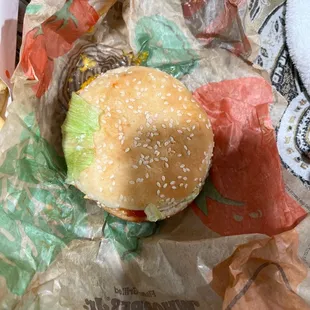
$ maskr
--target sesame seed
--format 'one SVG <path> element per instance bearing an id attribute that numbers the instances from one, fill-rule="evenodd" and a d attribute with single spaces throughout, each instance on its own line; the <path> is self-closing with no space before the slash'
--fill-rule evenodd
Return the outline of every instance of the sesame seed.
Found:
<path id="1" fill-rule="evenodd" d="M 166 161 L 165 164 L 164 164 L 166 168 L 169 168 L 169 165 Z"/>
<path id="2" fill-rule="evenodd" d="M 165 130 L 166 126 L 165 124 L 164 124 L 162 124 L 162 128 L 164 128 Z"/>
<path id="3" fill-rule="evenodd" d="M 136 165 L 132 165 L 132 168 L 137 169 L 138 169 L 138 166 Z"/>
<path id="4" fill-rule="evenodd" d="M 176 186 L 172 186 L 172 189 L 175 190 L 178 188 Z"/>
<path id="5" fill-rule="evenodd" d="M 146 165 L 147 168 L 150 169 L 151 169 L 151 166 L 150 165 Z"/>
<path id="6" fill-rule="evenodd" d="M 183 187 L 184 183 L 180 183 L 180 185 L 178 186 Z"/>
<path id="7" fill-rule="evenodd" d="M 168 101 L 165 101 L 164 104 L 167 105 L 169 104 Z"/>
<path id="8" fill-rule="evenodd" d="M 185 184 L 184 188 L 185 186 L 185 190 L 188 186 L 188 184 Z"/>
<path id="9" fill-rule="evenodd" d="M 190 120 L 186 120 L 186 123 L 190 123 L 192 121 Z"/>
<path id="10" fill-rule="evenodd" d="M 146 173 L 145 176 L 147 180 L 149 177 L 149 173 Z"/>
<path id="11" fill-rule="evenodd" d="M 126 153 L 130 151 L 130 148 L 126 148 L 125 151 Z"/>
<path id="12" fill-rule="evenodd" d="M 184 149 L 187 150 L 188 150 L 188 148 L 185 144 L 184 146 Z"/>
<path id="13" fill-rule="evenodd" d="M 171 96 L 171 93 L 168 93 L 167 95 L 168 97 Z"/>
<path id="14" fill-rule="evenodd" d="M 115 176 L 113 173 L 110 177 L 110 179 L 113 179 Z"/>
<path id="15" fill-rule="evenodd" d="M 135 181 L 131 180 L 130 182 L 129 180 L 129 184 L 133 185 L 134 183 L 135 185 Z"/>
<path id="16" fill-rule="evenodd" d="M 159 197 L 160 193 L 160 190 L 157 190 L 157 194 Z"/>
<path id="17" fill-rule="evenodd" d="M 184 132 L 181 130 L 177 130 L 178 133 L 181 134 Z"/>
<path id="18" fill-rule="evenodd" d="M 162 181 L 165 181 L 165 176 L 163 176 L 161 177 Z"/>
<path id="19" fill-rule="evenodd" d="M 100 187 L 100 192 L 103 192 L 103 188 Z"/>
<path id="20" fill-rule="evenodd" d="M 187 178 L 188 177 L 183 177 L 183 181 L 184 179 L 186 182 Z"/>
<path id="21" fill-rule="evenodd" d="M 171 181 L 170 184 L 170 185 L 174 185 L 176 182 L 175 181 Z"/>
<path id="22" fill-rule="evenodd" d="M 115 186 L 115 181 L 113 181 L 112 184 L 112 186 Z"/>
<path id="23" fill-rule="evenodd" d="M 163 188 L 166 188 L 168 185 L 166 182 L 163 186 Z"/>
<path id="24" fill-rule="evenodd" d="M 159 160 L 158 158 L 154 158 L 154 159 L 157 163 Z"/>
<path id="25" fill-rule="evenodd" d="M 177 157 L 182 157 L 182 154 L 178 154 Z"/>
<path id="26" fill-rule="evenodd" d="M 184 178 L 181 176 L 176 177 L 179 179 L 180 179 Z"/>
<path id="27" fill-rule="evenodd" d="M 166 195 L 162 194 L 161 193 L 160 198 L 164 198 L 165 196 Z"/>
<path id="28" fill-rule="evenodd" d="M 191 154 L 191 152 L 189 151 L 187 151 L 187 155 L 190 156 Z"/>
<path id="29" fill-rule="evenodd" d="M 185 166 L 185 164 L 180 165 L 180 168 L 184 168 Z"/>

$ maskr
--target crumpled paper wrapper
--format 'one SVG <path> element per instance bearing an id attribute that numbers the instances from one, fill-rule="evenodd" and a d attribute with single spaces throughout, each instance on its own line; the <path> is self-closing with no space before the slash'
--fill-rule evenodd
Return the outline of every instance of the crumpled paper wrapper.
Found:
<path id="1" fill-rule="evenodd" d="M 308 269 L 310 265 L 309 250 L 309 220 L 303 207 L 286 192 L 268 105 L 275 103 L 272 88 L 260 70 L 253 68 L 251 61 L 255 59 L 259 40 L 246 1 L 169 1 L 159 0 L 155 2 L 133 0 L 124 2 L 89 0 L 37 1 L 30 2 L 25 19 L 25 29 L 20 61 L 14 75 L 14 101 L 10 108 L 9 117 L 0 135 L 0 202 L 0 309 L 76 309 L 97 310 L 120 309 L 155 310 L 178 309 L 308 309 L 310 300 Z M 84 199 L 82 193 L 66 183 L 66 167 L 62 152 L 60 127 L 65 118 L 70 93 L 78 89 L 89 78 L 113 68 L 135 64 L 159 68 L 178 78 L 191 90 L 210 116 L 215 136 L 213 165 L 203 191 L 192 205 L 179 215 L 160 223 L 129 223 L 110 216 L 93 203 Z"/>

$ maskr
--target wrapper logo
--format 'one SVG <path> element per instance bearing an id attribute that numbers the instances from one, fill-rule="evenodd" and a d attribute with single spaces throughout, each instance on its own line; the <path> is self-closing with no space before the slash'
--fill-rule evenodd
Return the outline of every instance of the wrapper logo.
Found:
<path id="1" fill-rule="evenodd" d="M 85 299 L 85 303 L 82 307 L 86 310 L 194 310 L 200 307 L 199 301 L 187 300 L 172 300 L 164 302 L 160 302 L 136 301 L 130 302 L 132 301 L 123 301 L 116 298 L 110 299 L 108 296 L 106 299 L 107 303 L 103 302 L 103 298 L 96 298 L 93 300 Z"/>

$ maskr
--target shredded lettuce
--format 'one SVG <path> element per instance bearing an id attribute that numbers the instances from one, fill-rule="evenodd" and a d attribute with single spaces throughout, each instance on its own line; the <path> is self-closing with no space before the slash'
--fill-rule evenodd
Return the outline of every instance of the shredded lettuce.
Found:
<path id="1" fill-rule="evenodd" d="M 99 130 L 100 127 L 99 122 L 100 110 L 96 107 L 90 104 L 81 97 L 75 93 L 72 93 L 72 98 L 70 102 L 70 107 L 65 121 L 62 127 L 63 139 L 63 148 L 68 169 L 67 181 L 72 183 L 78 178 L 81 172 L 87 168 L 93 163 L 95 154 L 93 137 L 95 132 Z"/>
<path id="2" fill-rule="evenodd" d="M 161 220 L 165 217 L 163 215 L 159 210 L 154 204 L 149 204 L 145 209 L 144 211 L 147 216 L 148 221 L 153 222 L 155 222 L 159 220 Z"/>

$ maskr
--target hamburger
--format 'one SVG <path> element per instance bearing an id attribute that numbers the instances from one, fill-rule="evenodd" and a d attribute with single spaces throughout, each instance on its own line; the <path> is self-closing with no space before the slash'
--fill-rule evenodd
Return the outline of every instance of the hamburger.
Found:
<path id="1" fill-rule="evenodd" d="M 111 214 L 128 221 L 158 221 L 169 217 L 183 210 L 197 197 L 206 179 L 210 165 L 214 143 L 211 125 L 206 113 L 182 83 L 171 76 L 156 69 L 144 67 L 121 67 L 107 72 L 95 78 L 85 87 L 72 95 L 66 119 L 62 127 L 64 153 L 68 168 L 68 181 L 84 193 L 86 198 L 96 201 L 98 205 Z"/>

